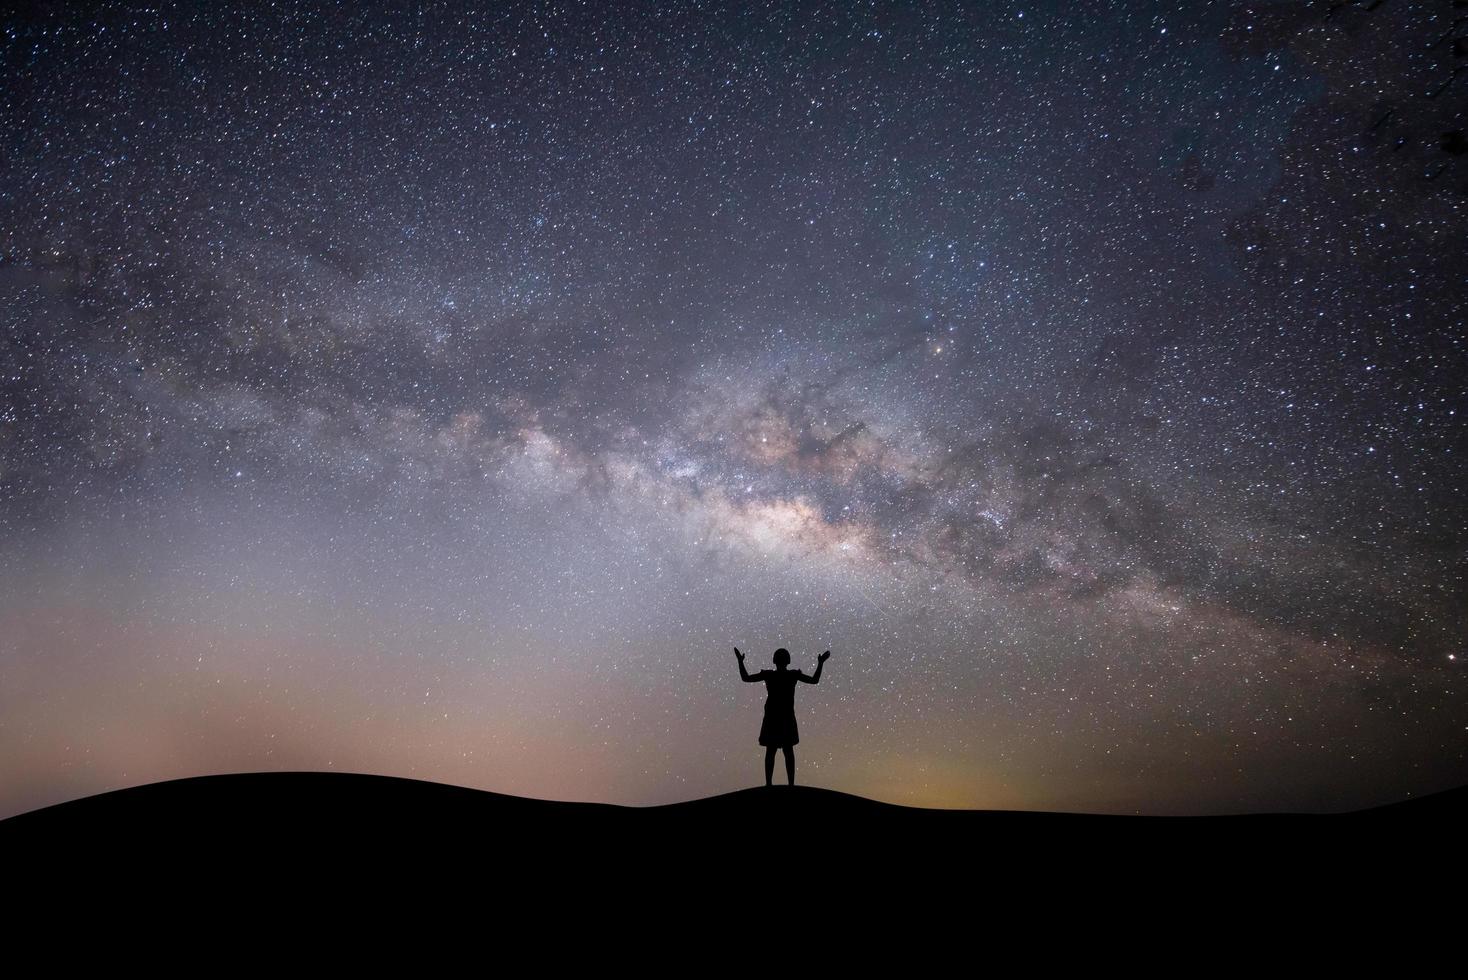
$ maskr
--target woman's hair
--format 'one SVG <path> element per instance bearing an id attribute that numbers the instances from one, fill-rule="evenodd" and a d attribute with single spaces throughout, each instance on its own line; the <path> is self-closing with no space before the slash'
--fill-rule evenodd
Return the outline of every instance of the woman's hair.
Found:
<path id="1" fill-rule="evenodd" d="M 788 649 L 780 648 L 774 651 L 773 660 L 776 665 L 788 665 L 791 659 Z"/>

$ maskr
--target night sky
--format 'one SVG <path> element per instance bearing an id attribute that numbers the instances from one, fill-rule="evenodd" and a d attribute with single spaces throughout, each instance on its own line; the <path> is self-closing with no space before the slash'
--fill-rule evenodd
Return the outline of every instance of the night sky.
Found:
<path id="1" fill-rule="evenodd" d="M 735 646 L 760 670 L 781 645 L 806 672 L 831 648 L 820 685 L 798 689 L 797 781 L 896 802 L 943 807 L 1190 813 L 1363 807 L 1468 782 L 1465 246 L 1468 242 L 1464 4 L 1456 3 L 1069 3 L 440 6 L 416 14 L 345 4 L 45 5 L 2 21 L 0 120 L 0 816 L 132 784 L 216 772 L 308 769 L 384 773 L 544 798 L 654 805 L 761 784 L 763 687 L 739 682 Z"/>

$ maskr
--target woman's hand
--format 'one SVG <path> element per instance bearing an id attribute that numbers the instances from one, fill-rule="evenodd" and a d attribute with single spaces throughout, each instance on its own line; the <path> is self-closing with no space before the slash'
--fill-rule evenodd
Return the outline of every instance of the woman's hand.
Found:
<path id="1" fill-rule="evenodd" d="M 827 650 L 819 656 L 818 661 L 823 662 L 828 659 L 831 655 L 831 651 Z"/>
<path id="2" fill-rule="evenodd" d="M 742 662 L 744 659 L 744 655 L 737 649 L 739 648 L 734 648 L 734 651 L 738 660 Z"/>

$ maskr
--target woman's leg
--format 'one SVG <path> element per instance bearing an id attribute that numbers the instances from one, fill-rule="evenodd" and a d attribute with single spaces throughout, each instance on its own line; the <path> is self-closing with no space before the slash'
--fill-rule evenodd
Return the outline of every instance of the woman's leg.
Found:
<path id="1" fill-rule="evenodd" d="M 795 781 L 795 763 L 793 751 L 793 746 L 786 746 L 783 747 L 787 776 L 789 785 L 793 786 Z"/>
<path id="2" fill-rule="evenodd" d="M 766 748 L 765 764 L 766 786 L 772 785 L 776 747 L 772 745 Z"/>

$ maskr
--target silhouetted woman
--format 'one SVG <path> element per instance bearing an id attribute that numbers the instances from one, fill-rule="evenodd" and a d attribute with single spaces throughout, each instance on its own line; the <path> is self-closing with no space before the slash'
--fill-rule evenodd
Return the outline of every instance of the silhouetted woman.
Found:
<path id="1" fill-rule="evenodd" d="M 793 706 L 795 684 L 800 681 L 812 684 L 818 683 L 824 663 L 831 655 L 829 649 L 820 655 L 815 673 L 809 677 L 799 670 L 793 671 L 787 670 L 791 654 L 784 648 L 777 649 L 773 656 L 776 670 L 762 670 L 752 676 L 745 668 L 743 654 L 735 647 L 742 681 L 750 682 L 764 681 L 768 690 L 759 742 L 766 747 L 765 766 L 766 786 L 772 785 L 775 753 L 778 748 L 783 749 L 789 786 L 794 784 L 794 761 L 793 746 L 800 741 Z"/>

